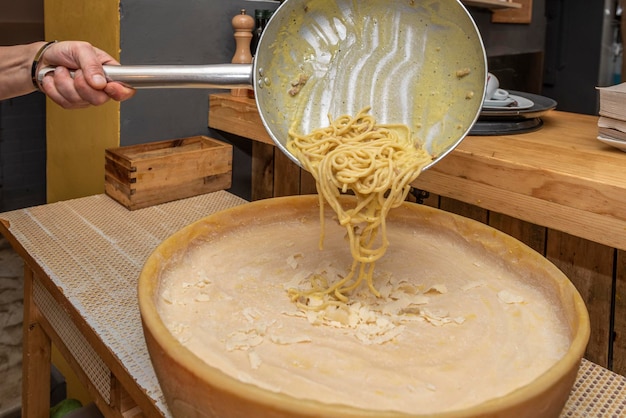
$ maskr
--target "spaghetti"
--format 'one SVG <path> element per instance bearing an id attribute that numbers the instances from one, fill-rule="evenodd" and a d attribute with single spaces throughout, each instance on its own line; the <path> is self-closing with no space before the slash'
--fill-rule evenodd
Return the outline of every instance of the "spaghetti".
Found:
<path id="1" fill-rule="evenodd" d="M 317 129 L 306 135 L 301 135 L 291 131 L 287 148 L 314 177 L 320 200 L 320 214 L 322 225 L 320 249 L 323 243 L 324 201 L 334 210 L 340 224 L 346 229 L 353 261 L 349 273 L 335 284 L 330 284 L 320 275 L 313 277 L 311 290 L 306 293 L 292 288 L 290 293 L 292 300 L 299 301 L 302 297 L 330 295 L 343 302 L 347 301 L 346 295 L 365 281 L 373 294 L 380 296 L 373 283 L 373 273 L 376 260 L 383 256 L 388 246 L 385 220 L 390 209 L 398 206 L 405 200 L 410 188 L 410 183 L 417 178 L 422 168 L 433 159 L 427 152 L 412 141 L 409 129 L 406 125 L 378 125 L 374 117 L 368 114 L 370 108 L 365 108 L 354 117 L 345 115 L 331 121 L 328 127 Z M 344 208 L 338 198 L 343 193 L 352 193 L 356 198 L 354 207 Z"/>

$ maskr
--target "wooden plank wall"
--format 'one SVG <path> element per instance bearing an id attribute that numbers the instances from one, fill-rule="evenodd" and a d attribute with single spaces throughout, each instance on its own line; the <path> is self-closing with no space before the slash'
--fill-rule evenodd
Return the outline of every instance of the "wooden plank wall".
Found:
<path id="1" fill-rule="evenodd" d="M 530 223 L 449 198 L 430 193 L 422 203 L 485 223 L 518 239 L 546 257 L 566 274 L 580 292 L 588 308 L 591 324 L 591 337 L 585 356 L 589 360 L 622 375 L 626 375 L 626 256 L 624 252 L 561 232 Z M 309 173 L 302 170 L 272 145 L 255 141 L 253 147 L 252 200 L 289 195 L 316 193 L 314 181 Z M 410 200 L 415 201 L 415 197 L 411 196 Z"/>

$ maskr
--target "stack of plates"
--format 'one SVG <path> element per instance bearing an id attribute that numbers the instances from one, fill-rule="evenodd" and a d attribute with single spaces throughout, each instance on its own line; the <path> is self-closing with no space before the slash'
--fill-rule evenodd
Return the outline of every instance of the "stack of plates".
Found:
<path id="1" fill-rule="evenodd" d="M 485 100 L 481 112 L 477 121 L 470 131 L 468 135 L 499 135 L 531 132 L 540 128 L 543 124 L 541 116 L 556 107 L 557 103 L 552 99 L 538 95 L 529 93 L 514 91 L 509 91 L 509 95 L 507 99 L 503 100 Z"/>
<path id="2" fill-rule="evenodd" d="M 611 138 L 604 136 L 599 135 L 597 138 L 600 141 L 606 144 L 616 148 L 622 151 L 626 152 L 626 141 L 616 138 Z"/>

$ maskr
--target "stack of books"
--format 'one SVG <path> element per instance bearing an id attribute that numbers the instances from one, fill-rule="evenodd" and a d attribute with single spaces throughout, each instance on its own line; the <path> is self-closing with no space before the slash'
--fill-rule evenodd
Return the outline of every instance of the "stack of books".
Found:
<path id="1" fill-rule="evenodd" d="M 601 139 L 626 142 L 626 83 L 622 83 L 617 85 L 606 87 L 599 87 L 599 107 L 598 134 L 598 139 L 603 140 Z"/>

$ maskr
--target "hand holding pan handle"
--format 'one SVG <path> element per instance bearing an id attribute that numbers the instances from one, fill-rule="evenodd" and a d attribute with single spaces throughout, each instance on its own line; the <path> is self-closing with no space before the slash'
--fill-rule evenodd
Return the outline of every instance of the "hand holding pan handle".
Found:
<path id="1" fill-rule="evenodd" d="M 211 89 L 252 88 L 253 83 L 252 70 L 252 64 L 218 64 L 214 65 L 104 65 L 103 69 L 108 80 L 122 83 L 133 88 L 207 88 Z M 54 71 L 54 67 L 43 67 L 38 73 L 38 79 L 40 83 L 47 74 Z"/>
<path id="2" fill-rule="evenodd" d="M 306 134 L 317 128 L 327 126 L 329 116 L 354 115 L 363 108 L 370 107 L 372 115 L 382 124 L 402 124 L 409 127 L 413 140 L 425 148 L 434 158 L 427 168 L 445 156 L 465 137 L 481 112 L 487 74 L 487 59 L 481 36 L 472 17 L 459 0 L 406 1 L 401 0 L 288 0 L 281 3 L 264 28 L 252 64 L 137 66 L 106 66 L 107 77 L 135 88 L 253 88 L 261 121 L 277 147 L 295 163 L 301 165 L 287 148 L 290 130 Z"/>

